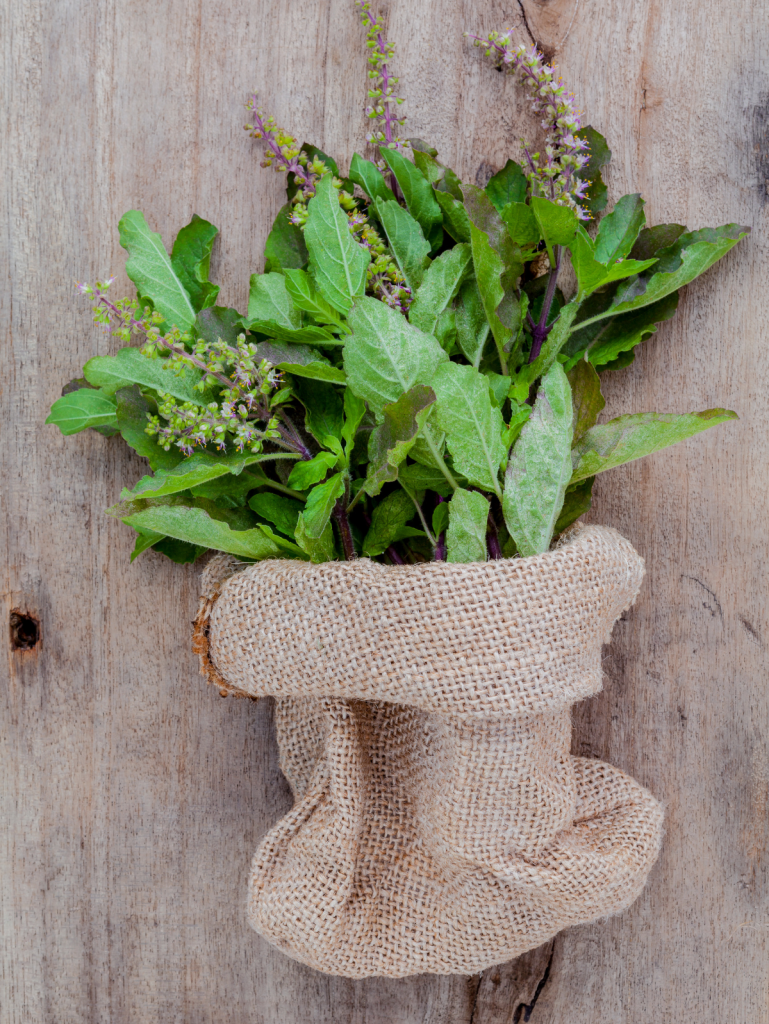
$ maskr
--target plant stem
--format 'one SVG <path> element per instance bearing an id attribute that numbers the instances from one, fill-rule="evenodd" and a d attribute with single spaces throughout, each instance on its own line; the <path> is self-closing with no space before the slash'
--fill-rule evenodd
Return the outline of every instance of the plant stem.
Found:
<path id="1" fill-rule="evenodd" d="M 290 441 L 301 456 L 304 461 L 309 461 L 313 458 L 312 454 L 302 441 L 297 428 L 287 414 L 282 409 L 279 413 L 280 418 L 285 425 L 289 433 Z"/>
<path id="2" fill-rule="evenodd" d="M 365 493 L 365 486 L 361 486 L 361 487 L 347 507 L 346 510 L 348 516 L 354 508 Z M 370 520 L 369 523 L 370 526 Z"/>
<path id="3" fill-rule="evenodd" d="M 555 265 L 550 272 L 540 318 L 532 333 L 532 347 L 528 363 L 533 363 L 540 353 L 542 346 L 552 327 L 547 323 L 555 294 L 561 261 L 562 246 L 554 246 Z"/>
<path id="4" fill-rule="evenodd" d="M 401 483 L 401 485 L 411 499 L 416 509 L 419 518 L 430 543 L 435 549 L 437 543 L 436 539 L 433 536 L 425 518 L 422 508 L 414 495 Z"/>
<path id="5" fill-rule="evenodd" d="M 428 423 L 424 425 L 423 431 L 423 435 L 428 446 L 437 463 L 438 467 L 453 490 L 457 490 L 459 486 L 444 461 L 433 438 L 431 429 Z"/>
<path id="6" fill-rule="evenodd" d="M 353 560 L 357 558 L 357 554 L 345 507 L 346 503 L 344 497 L 336 501 L 332 515 L 337 524 L 342 542 L 345 560 Z"/>
<path id="7" fill-rule="evenodd" d="M 405 565 L 406 563 L 404 559 L 398 553 L 393 545 L 390 545 L 386 550 L 387 555 L 390 557 L 394 564 L 399 565 Z"/>
<path id="8" fill-rule="evenodd" d="M 490 507 L 487 526 L 487 545 L 489 558 L 493 560 L 501 560 L 503 556 L 499 540 L 498 530 L 492 509 Z"/>
<path id="9" fill-rule="evenodd" d="M 445 532 L 439 535 L 437 543 L 434 550 L 434 557 L 436 561 L 445 561 L 447 552 L 446 549 L 446 543 Z"/>

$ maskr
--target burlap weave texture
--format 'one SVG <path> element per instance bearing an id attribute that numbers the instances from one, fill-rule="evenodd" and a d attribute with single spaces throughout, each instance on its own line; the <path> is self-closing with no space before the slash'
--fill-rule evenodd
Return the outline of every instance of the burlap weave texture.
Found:
<path id="1" fill-rule="evenodd" d="M 195 644 L 209 678 L 234 693 L 275 696 L 281 765 L 295 796 L 294 808 L 264 837 L 253 860 L 247 915 L 254 928 L 285 953 L 324 972 L 354 977 L 476 972 L 535 947 L 565 927 L 621 911 L 636 898 L 658 853 L 663 813 L 654 798 L 626 774 L 599 761 L 570 757 L 570 706 L 601 687 L 600 653 L 616 618 L 636 599 L 644 563 L 627 541 L 611 529 L 577 527 L 555 550 L 534 558 L 456 565 L 437 563 L 399 567 L 361 561 L 315 565 L 288 560 L 264 562 L 241 571 L 226 555 L 213 559 L 206 570 Z"/>

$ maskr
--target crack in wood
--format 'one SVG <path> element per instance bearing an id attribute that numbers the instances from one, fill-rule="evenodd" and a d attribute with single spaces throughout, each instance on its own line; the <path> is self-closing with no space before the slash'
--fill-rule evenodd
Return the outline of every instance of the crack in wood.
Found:
<path id="1" fill-rule="evenodd" d="M 531 1016 L 542 992 L 549 978 L 554 956 L 555 946 L 553 942 L 550 955 L 541 978 L 537 985 L 533 998 L 529 1004 L 520 1003 L 514 1014 L 512 1024 L 521 1024 L 521 1019 L 523 1024 L 527 1024 L 531 1020 Z"/>
<path id="2" fill-rule="evenodd" d="M 520 9 L 524 25 L 532 43 L 539 45 L 536 40 L 533 33 L 530 28 L 526 10 L 522 0 L 518 0 L 518 5 Z"/>
<path id="3" fill-rule="evenodd" d="M 470 998 L 470 1011 L 468 1024 L 526 1024 L 530 1021 L 536 1005 L 550 978 L 554 956 L 555 938 L 523 954 L 516 959 L 505 964 L 489 968 L 480 975 L 468 979 Z"/>
<path id="4" fill-rule="evenodd" d="M 682 574 L 680 579 L 686 579 L 696 583 L 709 594 L 715 604 L 715 610 L 707 604 L 703 602 L 703 606 L 715 617 L 717 613 L 723 623 L 724 617 L 722 607 L 714 591 L 696 577 L 688 575 Z"/>

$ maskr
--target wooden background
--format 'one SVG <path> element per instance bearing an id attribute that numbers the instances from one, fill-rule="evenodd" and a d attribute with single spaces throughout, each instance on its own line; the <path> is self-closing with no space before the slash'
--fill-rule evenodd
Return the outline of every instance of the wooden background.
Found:
<path id="1" fill-rule="evenodd" d="M 513 25 L 555 55 L 591 122 L 606 134 L 615 153 L 610 194 L 643 191 L 650 221 L 677 220 L 695 227 L 732 221 L 753 225 L 754 235 L 684 295 L 678 318 L 647 344 L 634 366 L 609 378 L 607 412 L 684 411 L 725 404 L 742 419 L 599 480 L 593 519 L 619 528 L 647 559 L 648 580 L 606 652 L 606 691 L 575 711 L 575 752 L 603 758 L 631 772 L 666 804 L 665 848 L 641 899 L 617 919 L 564 932 L 545 948 L 479 976 L 352 982 L 316 974 L 274 951 L 245 925 L 244 898 L 248 862 L 260 837 L 289 806 L 277 763 L 268 704 L 223 700 L 200 680 L 188 641 L 199 572 L 149 553 L 130 567 L 130 531 L 101 513 L 143 469 L 120 442 L 91 433 L 67 439 L 42 423 L 51 402 L 88 357 L 118 347 L 93 327 L 73 281 L 116 273 L 126 286 L 116 224 L 123 211 L 139 206 L 168 242 L 194 211 L 221 227 L 212 271 L 225 303 L 242 305 L 283 192 L 279 176 L 260 169 L 256 145 L 241 130 L 244 93 L 255 86 L 281 123 L 345 161 L 363 145 L 363 34 L 347 0 L 1 0 L 2 94 L 0 477 L 5 623 L 14 607 L 40 617 L 43 640 L 33 651 L 4 653 L 3 662 L 0 1018 L 4 1024 L 333 1024 L 533 1024 L 768 1022 L 767 836 L 769 804 L 766 571 L 769 530 L 767 451 L 767 214 L 769 199 L 769 2 L 761 0 L 384 0 L 413 133 L 430 140 L 465 179 L 481 181 L 513 154 L 532 123 L 513 82 L 491 70 L 460 33 Z"/>

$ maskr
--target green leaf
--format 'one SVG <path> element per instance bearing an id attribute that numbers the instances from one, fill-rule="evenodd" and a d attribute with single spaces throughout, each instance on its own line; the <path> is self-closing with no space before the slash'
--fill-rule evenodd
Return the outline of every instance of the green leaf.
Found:
<path id="1" fill-rule="evenodd" d="M 320 294 L 316 289 L 310 277 L 305 271 L 297 269 L 287 269 L 285 272 L 286 289 L 296 308 L 309 313 L 319 322 L 336 326 L 341 323 L 339 314 Z"/>
<path id="2" fill-rule="evenodd" d="M 251 275 L 248 308 L 248 317 L 249 325 L 255 322 L 264 322 L 274 324 L 281 328 L 297 332 L 302 326 L 302 318 L 300 310 L 296 308 L 288 292 L 284 275 L 275 272 L 262 275 L 257 274 Z"/>
<path id="3" fill-rule="evenodd" d="M 236 476 L 231 474 L 227 474 L 215 478 L 204 483 L 190 488 L 190 493 L 195 497 L 205 498 L 224 508 L 236 509 L 244 507 L 249 493 L 262 486 L 279 487 L 283 486 L 267 476 L 262 470 L 255 466 L 244 470 Z"/>
<path id="4" fill-rule="evenodd" d="M 572 436 L 572 443 L 576 444 L 589 428 L 593 427 L 597 420 L 598 416 L 605 406 L 605 401 L 601 393 L 600 380 L 595 368 L 588 362 L 580 360 L 567 374 L 568 379 L 572 394 L 573 425 Z"/>
<path id="5" fill-rule="evenodd" d="M 435 189 L 434 196 L 441 210 L 445 230 L 458 242 L 470 242 L 470 224 L 467 212 L 462 201 L 456 198 L 450 193 Z"/>
<path id="6" fill-rule="evenodd" d="M 607 266 L 595 259 L 593 242 L 580 224 L 569 246 L 574 270 L 577 277 L 578 285 L 577 299 L 581 301 L 593 292 L 609 283 L 630 277 L 646 270 L 656 263 L 656 259 L 645 261 L 637 261 L 630 259 L 622 259 Z"/>
<path id="7" fill-rule="evenodd" d="M 614 368 L 612 364 L 624 353 L 631 353 L 634 348 L 656 332 L 658 324 L 674 317 L 678 306 L 679 292 L 674 292 L 657 302 L 633 312 L 596 321 L 583 330 L 578 323 L 565 348 L 571 357 L 566 366 L 567 370 L 586 355 L 590 362 L 597 368 L 603 367 Z M 612 300 L 609 295 L 607 305 Z M 627 362 L 632 362 L 632 356 Z"/>
<path id="8" fill-rule="evenodd" d="M 470 226 L 472 253 L 476 280 L 488 321 L 496 343 L 502 369 L 506 371 L 507 353 L 520 328 L 521 308 L 512 291 L 523 268 L 522 254 L 519 246 L 512 241 L 502 220 L 486 194 L 476 186 L 462 185 Z"/>
<path id="9" fill-rule="evenodd" d="M 303 526 L 308 537 L 315 540 L 320 539 L 329 522 L 331 514 L 337 501 L 345 494 L 345 473 L 336 473 L 323 483 L 317 485 L 310 491 L 302 517 Z"/>
<path id="10" fill-rule="evenodd" d="M 306 344 L 324 347 L 334 347 L 342 345 L 342 341 L 324 329 L 313 325 L 305 325 L 295 331 L 282 327 L 273 321 L 247 321 L 244 326 L 255 333 L 266 335 L 278 342 L 295 346 Z"/>
<path id="11" fill-rule="evenodd" d="M 329 471 L 337 465 L 338 455 L 332 452 L 321 451 L 310 460 L 297 462 L 293 467 L 288 479 L 288 486 L 297 490 L 306 490 L 324 479 Z"/>
<path id="12" fill-rule="evenodd" d="M 681 236 L 672 247 L 659 253 L 659 265 L 646 277 L 632 278 L 619 286 L 609 310 L 583 323 L 582 327 L 589 323 L 620 313 L 650 305 L 665 297 L 696 278 L 723 256 L 750 232 L 750 228 L 732 224 L 714 229 L 707 229 Z"/>
<path id="13" fill-rule="evenodd" d="M 610 214 L 606 215 L 601 221 L 595 242 L 595 257 L 600 263 L 609 264 L 628 255 L 645 223 L 644 202 L 639 193 L 622 196 Z"/>
<path id="14" fill-rule="evenodd" d="M 182 331 L 188 331 L 194 322 L 196 312 L 189 296 L 175 269 L 158 233 L 150 231 L 143 214 L 138 209 L 126 212 L 119 223 L 120 243 L 129 255 L 126 265 L 126 271 L 141 296 L 147 296 L 169 325 L 174 325 Z"/>
<path id="15" fill-rule="evenodd" d="M 588 212 L 594 215 L 605 209 L 608 199 L 608 190 L 601 176 L 601 168 L 610 163 L 612 155 L 604 137 L 591 126 L 587 126 L 575 134 L 579 138 L 587 140 L 589 160 L 587 164 L 577 172 L 577 178 L 588 183 L 587 193 L 581 204 Z"/>
<path id="16" fill-rule="evenodd" d="M 416 166 L 436 191 L 440 191 L 462 202 L 461 181 L 454 171 L 437 160 L 437 150 L 421 140 L 417 139 L 410 140 Z"/>
<path id="17" fill-rule="evenodd" d="M 505 225 L 512 240 L 524 249 L 534 247 L 539 243 L 541 236 L 540 228 L 533 210 L 529 205 L 522 202 L 510 202 L 499 211 L 501 219 Z"/>
<path id="18" fill-rule="evenodd" d="M 509 158 L 504 167 L 491 178 L 486 185 L 485 190 L 495 208 L 501 214 L 506 206 L 511 203 L 523 204 L 525 200 L 527 191 L 527 180 L 520 165 Z"/>
<path id="19" fill-rule="evenodd" d="M 449 503 L 444 501 L 436 506 L 433 512 L 431 523 L 433 535 L 437 540 L 441 534 L 445 533 L 448 526 L 449 518 Z"/>
<path id="20" fill-rule="evenodd" d="M 265 273 L 304 268 L 308 261 L 308 254 L 304 239 L 304 234 L 300 227 L 289 220 L 293 207 L 291 203 L 287 203 L 279 211 L 269 235 L 265 247 Z"/>
<path id="21" fill-rule="evenodd" d="M 422 281 L 426 264 L 429 260 L 430 244 L 426 239 L 418 222 L 394 200 L 385 202 L 379 199 L 375 201 L 377 215 L 385 231 L 390 248 L 409 288 L 415 293 Z"/>
<path id="22" fill-rule="evenodd" d="M 120 500 L 132 500 L 150 497 L 155 498 L 178 493 L 203 484 L 226 474 L 239 475 L 246 466 L 277 459 L 296 459 L 292 454 L 266 454 L 232 453 L 228 455 L 216 455 L 206 452 L 199 452 L 191 456 L 169 470 L 161 470 L 154 476 L 146 476 L 140 479 L 130 491 L 124 489 Z"/>
<path id="23" fill-rule="evenodd" d="M 159 534 L 153 531 L 141 530 L 136 530 L 137 536 L 134 548 L 130 556 L 131 563 L 137 558 L 146 550 L 152 548 L 155 543 L 164 539 L 162 534 Z M 125 520 L 122 521 L 127 525 L 131 525 Z"/>
<path id="24" fill-rule="evenodd" d="M 456 307 L 456 324 L 459 347 L 466 359 L 477 369 L 480 364 L 490 329 L 476 280 L 474 278 L 464 282 L 461 287 Z"/>
<path id="25" fill-rule="evenodd" d="M 303 514 L 299 516 L 295 533 L 295 539 L 299 547 L 309 556 L 312 563 L 318 564 L 336 559 L 336 554 L 333 530 L 330 521 L 319 538 L 314 538 L 309 536 L 306 530 Z"/>
<path id="26" fill-rule="evenodd" d="M 191 222 L 179 231 L 172 247 L 171 262 L 173 269 L 189 295 L 193 308 L 198 311 L 213 306 L 220 291 L 219 286 L 211 283 L 208 278 L 212 248 L 219 229 L 194 213 Z"/>
<path id="27" fill-rule="evenodd" d="M 368 403 L 376 415 L 381 418 L 385 406 L 393 403 L 416 384 L 429 382 L 436 368 L 447 360 L 447 356 L 435 338 L 424 333 L 406 321 L 402 315 L 376 299 L 365 297 L 356 302 L 349 317 L 349 325 L 353 331 L 344 348 L 344 365 L 350 387 Z"/>
<path id="28" fill-rule="evenodd" d="M 409 453 L 410 458 L 424 466 L 441 470 L 441 460 L 445 461 L 445 433 L 436 428 L 433 422 L 417 436 Z"/>
<path id="29" fill-rule="evenodd" d="M 177 564 L 186 564 L 194 562 L 205 552 L 206 548 L 168 537 L 150 530 L 136 530 L 137 534 L 135 545 L 130 557 L 131 563 L 147 549 L 152 548 L 170 559 Z M 130 525 L 127 520 L 122 520 L 126 525 Z"/>
<path id="30" fill-rule="evenodd" d="M 177 564 L 188 564 L 194 562 L 208 549 L 204 546 L 191 544 L 171 537 L 162 537 L 152 545 L 153 549 L 164 555 Z"/>
<path id="31" fill-rule="evenodd" d="M 555 362 L 542 380 L 532 413 L 513 449 L 506 471 L 503 508 L 506 525 L 522 556 L 538 555 L 548 550 L 564 501 L 565 493 L 571 477 L 572 405 L 569 382 L 560 364 Z"/>
<path id="32" fill-rule="evenodd" d="M 503 435 L 503 441 L 505 449 L 508 452 L 517 440 L 525 423 L 529 420 L 532 410 L 531 406 L 527 404 L 518 405 L 512 397 L 511 402 L 512 409 L 510 419 Z"/>
<path id="33" fill-rule="evenodd" d="M 361 399 L 350 389 L 346 388 L 344 395 L 344 424 L 341 431 L 341 439 L 343 440 L 348 463 L 353 450 L 358 429 L 367 411 L 365 402 Z"/>
<path id="34" fill-rule="evenodd" d="M 436 159 L 437 155 L 437 150 L 429 146 L 426 148 L 416 149 L 412 148 L 414 163 L 417 168 L 423 176 L 431 185 L 435 186 L 444 179 L 446 168 Z"/>
<path id="35" fill-rule="evenodd" d="M 363 487 L 370 496 L 377 496 L 385 483 L 397 480 L 398 470 L 411 449 L 420 431 L 432 410 L 436 397 L 432 389 L 423 385 L 417 385 L 393 403 L 384 407 L 382 423 L 372 431 L 369 439 L 367 476 Z"/>
<path id="36" fill-rule="evenodd" d="M 397 150 L 382 148 L 380 151 L 383 158 L 394 175 L 403 195 L 409 212 L 420 224 L 426 238 L 432 243 L 435 235 L 442 225 L 441 211 L 435 198 L 433 189 L 422 173 L 405 157 Z"/>
<path id="37" fill-rule="evenodd" d="M 359 245 L 350 232 L 348 219 L 339 204 L 338 194 L 331 175 L 325 175 L 318 183 L 315 196 L 309 201 L 307 222 L 305 228 L 305 240 L 309 253 L 310 267 L 317 287 L 321 294 L 332 307 L 343 313 L 347 313 L 356 297 L 363 295 L 366 282 L 366 271 L 371 258 L 370 253 Z"/>
<path id="38" fill-rule="evenodd" d="M 575 483 L 596 474 L 642 457 L 684 440 L 721 423 L 738 418 L 737 414 L 728 410 L 717 408 L 683 415 L 650 413 L 625 415 L 588 430 L 574 448 L 573 458 L 574 470 L 570 482 Z"/>
<path id="39" fill-rule="evenodd" d="M 438 152 L 434 146 L 427 142 L 422 138 L 415 138 L 417 137 L 408 139 L 409 144 L 412 148 L 412 152 L 415 153 L 425 154 L 429 157 L 437 158 Z"/>
<path id="40" fill-rule="evenodd" d="M 183 375 L 179 375 L 170 369 L 165 369 L 166 360 L 161 357 L 155 358 L 144 356 L 138 348 L 125 347 L 114 356 L 94 357 L 85 364 L 83 372 L 89 383 L 102 389 L 104 394 L 111 395 L 120 389 L 134 384 L 173 396 L 183 402 L 205 405 L 210 398 L 193 388 L 201 380 L 201 373 L 190 367 L 183 368 Z"/>
<path id="41" fill-rule="evenodd" d="M 471 226 L 484 234 L 490 247 L 502 262 L 504 278 L 500 283 L 505 289 L 515 282 L 522 270 L 524 261 L 521 249 L 512 239 L 500 215 L 485 192 L 476 186 L 464 184 L 462 188 L 466 208 Z"/>
<path id="42" fill-rule="evenodd" d="M 280 549 L 259 529 L 233 530 L 226 522 L 214 518 L 203 508 L 171 503 L 167 499 L 158 502 L 144 501 L 135 502 L 136 509 L 127 514 L 122 503 L 106 511 L 110 514 L 115 515 L 137 530 L 150 530 L 207 549 L 223 551 L 245 558 L 257 560 L 268 558 L 280 557 Z"/>
<path id="43" fill-rule="evenodd" d="M 138 386 L 133 386 L 116 391 L 117 407 L 117 425 L 123 439 L 139 455 L 148 459 L 153 471 L 172 469 L 182 461 L 183 455 L 176 447 L 166 451 L 159 445 L 156 438 L 146 433 L 148 414 L 157 414 L 157 406 L 155 402 L 143 396 Z"/>
<path id="44" fill-rule="evenodd" d="M 465 476 L 470 483 L 502 496 L 499 478 L 500 467 L 507 454 L 502 439 L 504 424 L 500 410 L 492 405 L 488 380 L 472 367 L 449 362 L 438 368 L 430 382 L 437 396 L 436 425 L 446 433 L 448 447 L 457 470 Z"/>
<path id="45" fill-rule="evenodd" d="M 449 356 L 453 355 L 457 346 L 457 340 L 456 317 L 454 307 L 448 307 L 439 314 L 433 333 L 436 338 L 443 349 Z"/>
<path id="46" fill-rule="evenodd" d="M 595 477 L 590 477 L 585 480 L 567 488 L 563 506 L 554 530 L 554 535 L 558 536 L 590 509 L 592 500 L 592 489 Z"/>
<path id="47" fill-rule="evenodd" d="M 45 423 L 58 426 L 63 435 L 68 436 L 89 428 L 108 426 L 117 426 L 116 403 L 114 398 L 92 388 L 81 388 L 60 398 L 54 402 Z"/>
<path id="48" fill-rule="evenodd" d="M 546 244 L 551 266 L 556 265 L 553 250 L 555 246 L 570 246 L 578 228 L 579 222 L 575 213 L 570 207 L 559 205 L 547 199 L 540 197 L 531 197 L 531 207 L 539 228 L 542 237 Z"/>
<path id="49" fill-rule="evenodd" d="M 484 375 L 488 384 L 492 399 L 492 402 L 496 407 L 501 409 L 508 395 L 511 383 L 511 377 L 507 375 L 502 375 L 493 371 L 485 370 Z"/>
<path id="50" fill-rule="evenodd" d="M 449 522 L 446 534 L 447 550 L 447 561 L 452 563 L 485 562 L 487 558 L 487 547 L 486 536 L 490 504 L 488 500 L 478 492 L 459 489 L 454 493 L 449 504 Z"/>
<path id="51" fill-rule="evenodd" d="M 352 159 L 349 174 L 350 179 L 362 189 L 373 203 L 377 198 L 385 202 L 396 199 L 393 192 L 387 185 L 381 171 L 370 161 L 363 159 L 359 154 L 355 153 Z"/>
<path id="52" fill-rule="evenodd" d="M 276 366 L 283 364 L 304 365 L 320 362 L 328 362 L 318 351 L 305 345 L 289 345 L 280 343 L 276 341 L 261 341 L 256 344 L 255 358 L 260 361 L 264 359 Z"/>
<path id="53" fill-rule="evenodd" d="M 676 224 L 662 224 L 641 230 L 630 252 L 631 258 L 642 260 L 653 258 L 658 256 L 661 250 L 668 248 L 673 245 L 687 230 L 685 226 Z"/>
<path id="54" fill-rule="evenodd" d="M 343 436 L 344 419 L 343 412 L 343 401 L 333 386 L 326 384 L 311 384 L 301 379 L 295 378 L 292 385 L 292 389 L 306 410 L 305 427 L 319 443 L 323 444 L 326 437 L 333 437 L 341 440 Z M 345 391 L 345 402 L 350 391 Z M 312 480 L 312 484 L 318 481 Z"/>
<path id="55" fill-rule="evenodd" d="M 310 561 L 310 559 L 305 551 L 295 543 L 281 534 L 274 531 L 271 526 L 263 523 L 259 523 L 257 528 L 286 556 L 292 558 L 306 561 Z"/>
<path id="56" fill-rule="evenodd" d="M 373 511 L 371 525 L 365 537 L 362 548 L 363 557 L 374 558 L 383 554 L 389 546 L 398 540 L 404 539 L 404 527 L 416 514 L 414 503 L 406 492 L 401 489 L 394 491 L 376 505 Z M 417 534 L 422 531 L 415 530 L 412 532 Z"/>
<path id="57" fill-rule="evenodd" d="M 400 467 L 398 478 L 399 482 L 410 491 L 414 493 L 428 490 L 433 491 L 444 497 L 452 494 L 454 490 L 447 481 L 440 469 L 415 463 Z"/>
<path id="58" fill-rule="evenodd" d="M 472 259 L 471 247 L 466 244 L 458 244 L 437 257 L 428 268 L 409 311 L 409 321 L 427 334 L 434 334 L 439 316 L 451 303 L 468 273 L 471 269 Z"/>
<path id="59" fill-rule="evenodd" d="M 267 491 L 263 491 L 252 496 L 248 503 L 250 507 L 257 515 L 271 523 L 281 532 L 290 538 L 294 537 L 299 515 L 303 509 L 302 503 L 293 499 Z"/>
<path id="60" fill-rule="evenodd" d="M 220 339 L 233 346 L 236 344 L 238 334 L 242 332 L 242 316 L 238 311 L 227 307 L 215 306 L 200 310 L 194 326 L 194 332 L 197 337 L 202 338 L 211 344 Z"/>
<path id="61" fill-rule="evenodd" d="M 293 375 L 309 379 L 339 384 L 346 384 L 346 376 L 343 370 L 332 366 L 325 362 L 316 361 L 307 364 L 297 363 L 278 363 L 278 368 Z"/>

